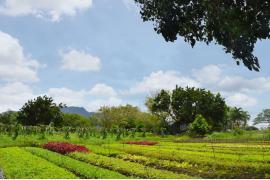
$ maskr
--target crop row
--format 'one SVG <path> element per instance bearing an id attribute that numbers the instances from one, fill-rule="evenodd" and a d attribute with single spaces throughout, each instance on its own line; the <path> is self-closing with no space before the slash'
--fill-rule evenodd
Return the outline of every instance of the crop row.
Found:
<path id="1" fill-rule="evenodd" d="M 65 179 L 69 178 L 73 179 L 77 178 L 74 174 L 68 171 L 67 170 L 57 166 L 54 164 L 36 156 L 17 147 L 14 147 L 10 148 L 4 148 L 0 149 L 0 166 L 3 170 L 4 172 L 4 176 L 9 179 L 18 179 L 22 178 L 27 179 L 55 179 L 60 178 Z"/>
<path id="2" fill-rule="evenodd" d="M 75 153 L 70 154 L 70 156 L 81 161 L 82 161 L 99 166 L 113 170 L 119 172 L 128 176 L 143 178 L 148 178 L 155 179 L 153 178 L 166 179 L 179 179 L 183 178 L 187 179 L 192 177 L 184 174 L 182 174 L 174 173 L 170 171 L 165 170 L 161 170 L 145 166 L 144 165 L 132 162 L 125 161 L 121 159 L 110 157 L 108 157 L 92 153 L 88 154 L 75 152 Z"/>
<path id="3" fill-rule="evenodd" d="M 133 146 L 129 146 L 125 145 L 125 146 L 115 144 L 110 146 L 109 144 L 110 148 L 122 151 L 130 154 L 137 155 L 165 160 L 175 161 L 180 162 L 187 162 L 196 166 L 201 167 L 208 166 L 209 168 L 216 169 L 224 170 L 227 174 L 231 174 L 235 173 L 234 177 L 245 178 L 245 177 L 252 178 L 264 178 L 267 174 L 269 172 L 270 166 L 268 163 L 258 163 L 254 162 L 238 161 L 238 159 L 232 160 L 221 159 L 212 157 L 208 157 L 186 153 L 185 155 L 182 151 L 174 151 L 163 149 L 154 149 L 138 146 L 140 147 Z"/>
<path id="4" fill-rule="evenodd" d="M 184 150 L 193 151 L 206 152 L 210 152 L 214 150 L 215 152 L 229 154 L 254 155 L 259 154 L 261 154 L 270 155 L 270 147 L 269 145 L 259 144 L 229 144 L 209 143 L 169 143 L 165 142 L 167 143 L 162 143 L 155 146 L 155 148 L 169 149 Z"/>
<path id="5" fill-rule="evenodd" d="M 257 163 L 264 162 L 270 162 L 270 156 L 261 154 L 254 155 L 236 154 L 238 153 L 232 154 L 228 154 L 217 152 L 213 149 L 210 151 L 202 152 L 198 151 L 182 150 L 174 149 L 160 148 L 152 146 L 141 146 L 129 145 L 125 145 L 124 148 L 140 148 L 141 150 L 150 151 L 162 151 L 172 155 L 173 156 L 179 154 L 181 154 L 181 156 L 196 156 L 208 158 L 212 158 L 216 160 L 224 160 L 232 162 L 233 161 L 240 162 L 238 161 L 246 162 L 244 161 L 255 162 L 259 162 Z M 116 145 L 111 145 L 113 146 L 124 147 L 121 145 Z"/>
<path id="6" fill-rule="evenodd" d="M 69 170 L 70 171 L 77 175 L 81 178 L 85 178 L 89 179 L 93 178 L 97 178 L 102 179 L 100 178 L 111 179 L 118 179 L 127 178 L 127 177 L 119 173 L 112 171 L 88 164 L 60 154 L 43 149 L 30 147 L 25 148 L 25 149 L 33 154 L 43 158 L 59 166 Z"/>
<path id="7" fill-rule="evenodd" d="M 181 162 L 166 160 L 162 160 L 155 158 L 151 157 L 151 158 L 143 156 L 129 154 L 122 151 L 104 147 L 100 146 L 90 145 L 88 147 L 92 149 L 95 154 L 98 154 L 103 155 L 109 157 L 113 157 L 125 160 L 126 161 L 134 162 L 158 169 L 163 169 L 171 171 L 178 173 L 184 173 L 193 176 L 199 176 L 205 178 L 234 178 L 234 176 L 230 176 L 230 174 L 224 174 L 224 171 L 215 169 L 213 172 L 213 168 L 206 166 L 199 167 L 196 165 L 191 164 L 187 162 Z"/>

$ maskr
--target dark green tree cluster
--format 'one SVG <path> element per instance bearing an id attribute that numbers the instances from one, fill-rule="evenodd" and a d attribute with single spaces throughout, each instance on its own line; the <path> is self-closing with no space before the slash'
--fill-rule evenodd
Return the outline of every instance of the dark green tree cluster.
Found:
<path id="1" fill-rule="evenodd" d="M 189 124 L 193 122 L 196 116 L 200 114 L 204 117 L 211 128 L 211 130 L 219 131 L 223 129 L 225 122 L 226 105 L 224 99 L 218 94 L 212 94 L 211 92 L 204 89 L 186 87 L 186 88 L 179 87 L 175 86 L 177 87 L 171 92 L 162 90 L 157 94 L 153 97 L 149 97 L 146 102 L 146 104 L 150 111 L 158 116 L 163 120 L 164 124 L 168 124 L 164 127 L 168 127 L 170 123 L 174 133 L 178 133 L 186 130 Z"/>
<path id="2" fill-rule="evenodd" d="M 41 125 L 48 125 L 52 122 L 53 122 L 55 126 L 60 126 L 63 122 L 63 117 L 61 112 L 61 108 L 65 106 L 62 103 L 58 104 L 54 103 L 52 98 L 50 97 L 44 96 L 42 97 L 40 96 L 33 100 L 29 100 L 26 104 L 25 102 L 24 106 L 19 110 L 17 119 L 20 124 L 28 126 Z"/>
<path id="3" fill-rule="evenodd" d="M 150 21 L 154 22 L 154 28 L 156 32 L 164 37 L 166 41 L 175 41 L 180 36 L 193 47 L 198 41 L 208 44 L 212 42 L 223 46 L 226 53 L 231 53 L 237 64 L 241 61 L 248 69 L 258 71 L 260 67 L 259 64 L 258 59 L 253 53 L 255 44 L 257 40 L 268 39 L 270 38 L 270 4 L 269 0 L 135 0 L 141 8 L 141 14 L 143 21 Z"/>
<path id="4" fill-rule="evenodd" d="M 17 119 L 18 113 L 13 111 L 6 111 L 8 112 L 4 112 L 0 114 L 0 124 L 4 124 L 13 125 L 17 123 Z"/>

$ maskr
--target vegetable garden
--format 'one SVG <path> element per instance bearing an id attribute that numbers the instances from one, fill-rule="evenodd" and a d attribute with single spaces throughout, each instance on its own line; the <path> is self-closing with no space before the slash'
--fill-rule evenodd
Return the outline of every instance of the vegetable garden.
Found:
<path id="1" fill-rule="evenodd" d="M 183 179 L 196 178 L 270 178 L 270 144 L 268 141 L 232 142 L 221 142 L 208 140 L 208 142 L 191 142 L 179 141 L 176 136 L 158 136 L 142 132 L 130 132 L 123 130 L 122 131 L 108 132 L 96 129 L 86 129 L 81 128 L 77 129 L 66 128 L 56 129 L 50 126 L 31 127 L 13 126 L 2 126 L 0 133 L 0 170 L 5 178 L 69 178 L 73 179 L 80 178 L 105 178 L 116 179 L 139 178 L 164 178 Z"/>

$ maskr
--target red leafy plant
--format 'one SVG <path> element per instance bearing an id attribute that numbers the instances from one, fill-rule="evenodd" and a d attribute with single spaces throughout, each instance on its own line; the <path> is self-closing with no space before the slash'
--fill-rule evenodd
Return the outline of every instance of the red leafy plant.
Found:
<path id="1" fill-rule="evenodd" d="M 127 142 L 123 142 L 124 144 L 128 144 L 143 145 L 154 145 L 159 143 L 160 142 L 148 141 L 129 141 Z"/>
<path id="2" fill-rule="evenodd" d="M 91 151 L 87 148 L 84 146 L 82 146 L 78 145 L 65 142 L 49 142 L 43 145 L 44 150 L 45 149 L 56 152 L 62 154 L 68 154 L 73 152 L 77 152 L 90 153 Z"/>

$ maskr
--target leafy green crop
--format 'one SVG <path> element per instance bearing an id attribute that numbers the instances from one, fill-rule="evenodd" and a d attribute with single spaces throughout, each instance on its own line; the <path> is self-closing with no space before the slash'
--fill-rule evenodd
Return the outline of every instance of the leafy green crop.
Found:
<path id="1" fill-rule="evenodd" d="M 66 156 L 53 152 L 39 148 L 34 148 L 30 147 L 28 148 L 24 148 L 28 151 L 38 156 L 46 159 L 49 161 L 69 170 L 77 175 L 81 178 L 86 178 L 90 179 L 93 178 L 97 178 L 102 179 L 100 178 L 111 179 L 120 179 L 127 178 L 127 177 L 121 174 L 105 169 L 95 166 L 90 165 L 86 163 L 73 159 L 67 156 Z"/>
<path id="2" fill-rule="evenodd" d="M 178 179 L 183 178 L 188 179 L 186 178 L 191 178 L 193 177 L 187 175 L 174 173 L 169 171 L 164 170 L 160 170 L 145 166 L 137 163 L 129 162 L 120 159 L 94 154 L 89 154 L 79 153 L 75 152 L 75 153 L 70 154 L 70 156 L 76 159 L 87 162 L 91 164 L 92 164 L 113 170 L 119 172 L 128 176 L 133 176 L 141 178 L 149 178 L 154 179 L 152 178 L 171 179 L 169 178 Z"/>
<path id="3" fill-rule="evenodd" d="M 28 179 L 44 179 L 42 178 L 51 179 L 55 179 L 59 178 L 64 179 L 70 178 L 73 179 L 77 178 L 75 175 L 65 169 L 61 168 L 50 162 L 46 161 L 46 160 L 39 157 L 35 156 L 28 152 L 24 151 L 24 150 L 17 147 L 13 147 L 11 148 L 4 148 L 0 149 L 0 167 L 3 169 L 5 177 L 11 179 L 17 179 L 21 178 Z"/>

